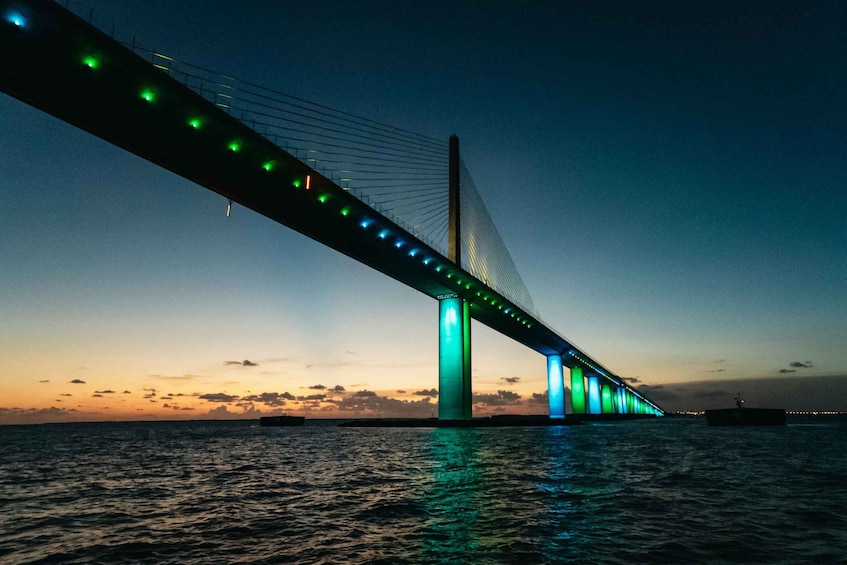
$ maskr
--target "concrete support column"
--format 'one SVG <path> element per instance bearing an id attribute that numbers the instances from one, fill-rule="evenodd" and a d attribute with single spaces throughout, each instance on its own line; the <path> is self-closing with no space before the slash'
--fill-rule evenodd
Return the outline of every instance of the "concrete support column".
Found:
<path id="1" fill-rule="evenodd" d="M 572 400 L 572 410 L 574 414 L 586 414 L 586 398 L 583 371 L 582 367 L 574 367 L 570 369 L 570 384 Z"/>
<path id="2" fill-rule="evenodd" d="M 602 413 L 599 378 L 593 374 L 587 375 L 588 395 L 588 414 L 598 414 Z"/>
<path id="3" fill-rule="evenodd" d="M 617 413 L 622 414 L 626 414 L 627 412 L 625 390 L 623 387 L 617 387 L 616 392 L 616 409 Z"/>
<path id="4" fill-rule="evenodd" d="M 553 419 L 563 419 L 565 416 L 565 400 L 562 359 L 561 355 L 547 355 L 548 389 L 549 418 Z"/>
<path id="5" fill-rule="evenodd" d="M 470 317 L 470 304 L 456 295 L 439 299 L 439 420 L 472 419 L 471 363 Z"/>
<path id="6" fill-rule="evenodd" d="M 613 405 L 612 390 L 610 385 L 606 383 L 600 385 L 601 397 L 601 410 L 603 414 L 609 414 L 614 413 Z"/>

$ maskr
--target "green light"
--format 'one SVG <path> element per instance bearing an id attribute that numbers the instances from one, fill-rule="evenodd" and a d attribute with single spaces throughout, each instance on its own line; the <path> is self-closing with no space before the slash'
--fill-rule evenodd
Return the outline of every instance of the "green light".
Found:
<path id="1" fill-rule="evenodd" d="M 188 125 L 194 129 L 199 129 L 202 127 L 203 123 L 202 119 L 196 117 L 188 120 Z"/>
<path id="2" fill-rule="evenodd" d="M 92 55 L 88 55 L 82 59 L 82 63 L 86 66 L 92 69 L 98 69 L 100 62 L 96 57 Z"/>
<path id="3" fill-rule="evenodd" d="M 227 146 L 230 151 L 235 152 L 239 152 L 242 146 L 242 142 L 239 140 L 232 140 Z"/>
<path id="4" fill-rule="evenodd" d="M 302 182 L 300 179 L 296 179 L 292 182 L 292 186 L 295 188 L 300 188 L 302 184 Z"/>
<path id="5" fill-rule="evenodd" d="M 342 216 L 348 216 L 351 211 L 351 208 L 348 206 L 346 206 L 342 208 L 340 212 Z"/>
<path id="6" fill-rule="evenodd" d="M 276 162 L 272 160 L 264 163 L 262 166 L 263 169 L 268 172 L 272 171 L 276 166 Z"/>
<path id="7" fill-rule="evenodd" d="M 140 97 L 147 102 L 151 103 L 155 102 L 156 94 L 154 90 L 148 88 L 141 91 L 140 93 Z"/>
<path id="8" fill-rule="evenodd" d="M 439 301 L 439 419 L 470 419 L 472 415 L 471 365 L 471 320 L 469 304 L 458 298 L 447 298 Z"/>
<path id="9" fill-rule="evenodd" d="M 575 414 L 584 414 L 586 410 L 585 388 L 582 368 L 575 367 L 570 369 L 571 375 L 571 381 L 572 409 Z"/>
<path id="10" fill-rule="evenodd" d="M 452 278 L 453 274 L 452 276 L 452 273 L 448 273 L 447 276 L 448 279 Z"/>
<path id="11" fill-rule="evenodd" d="M 329 199 L 329 194 L 324 193 L 326 194 L 322 194 L 318 197 L 318 201 L 321 203 L 326 203 Z"/>
<path id="12" fill-rule="evenodd" d="M 472 285 L 470 284 L 468 284 L 464 287 L 469 290 L 470 289 Z"/>

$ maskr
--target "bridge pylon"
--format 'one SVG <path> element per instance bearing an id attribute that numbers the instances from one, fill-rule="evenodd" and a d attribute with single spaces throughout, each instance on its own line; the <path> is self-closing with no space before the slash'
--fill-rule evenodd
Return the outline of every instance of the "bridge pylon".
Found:
<path id="1" fill-rule="evenodd" d="M 439 419 L 444 420 L 472 419 L 471 354 L 471 324 L 470 303 L 456 293 L 439 298 Z M 453 135 L 449 138 L 448 259 L 461 269 L 460 183 L 460 172 L 459 141 L 457 136 Z"/>

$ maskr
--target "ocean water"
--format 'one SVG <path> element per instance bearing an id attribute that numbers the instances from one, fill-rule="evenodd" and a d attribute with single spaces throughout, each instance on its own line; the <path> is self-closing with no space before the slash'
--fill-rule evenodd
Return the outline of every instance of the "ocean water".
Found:
<path id="1" fill-rule="evenodd" d="M 0 563 L 805 563 L 847 563 L 847 420 L 836 418 L 789 418 L 789 426 L 774 428 L 709 428 L 702 418 L 620 422 L 558 428 L 419 429 L 337 428 L 334 422 L 308 422 L 303 428 L 262 428 L 251 422 L 115 423 L 0 427 Z"/>

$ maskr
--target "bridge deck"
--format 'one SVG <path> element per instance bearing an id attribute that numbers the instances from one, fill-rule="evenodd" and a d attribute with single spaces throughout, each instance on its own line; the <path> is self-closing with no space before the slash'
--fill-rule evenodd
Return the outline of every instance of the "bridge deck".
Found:
<path id="1" fill-rule="evenodd" d="M 461 269 L 413 235 L 233 117 L 92 26 L 52 2 L 15 2 L 26 20 L 24 25 L 4 25 L 0 37 L 0 58 L 5 72 L 0 73 L 0 90 L 320 242 L 434 298 L 455 293 L 469 300 L 472 318 L 542 354 L 564 354 L 564 365 L 599 371 L 602 377 L 618 383 L 612 374 L 544 324 Z"/>

